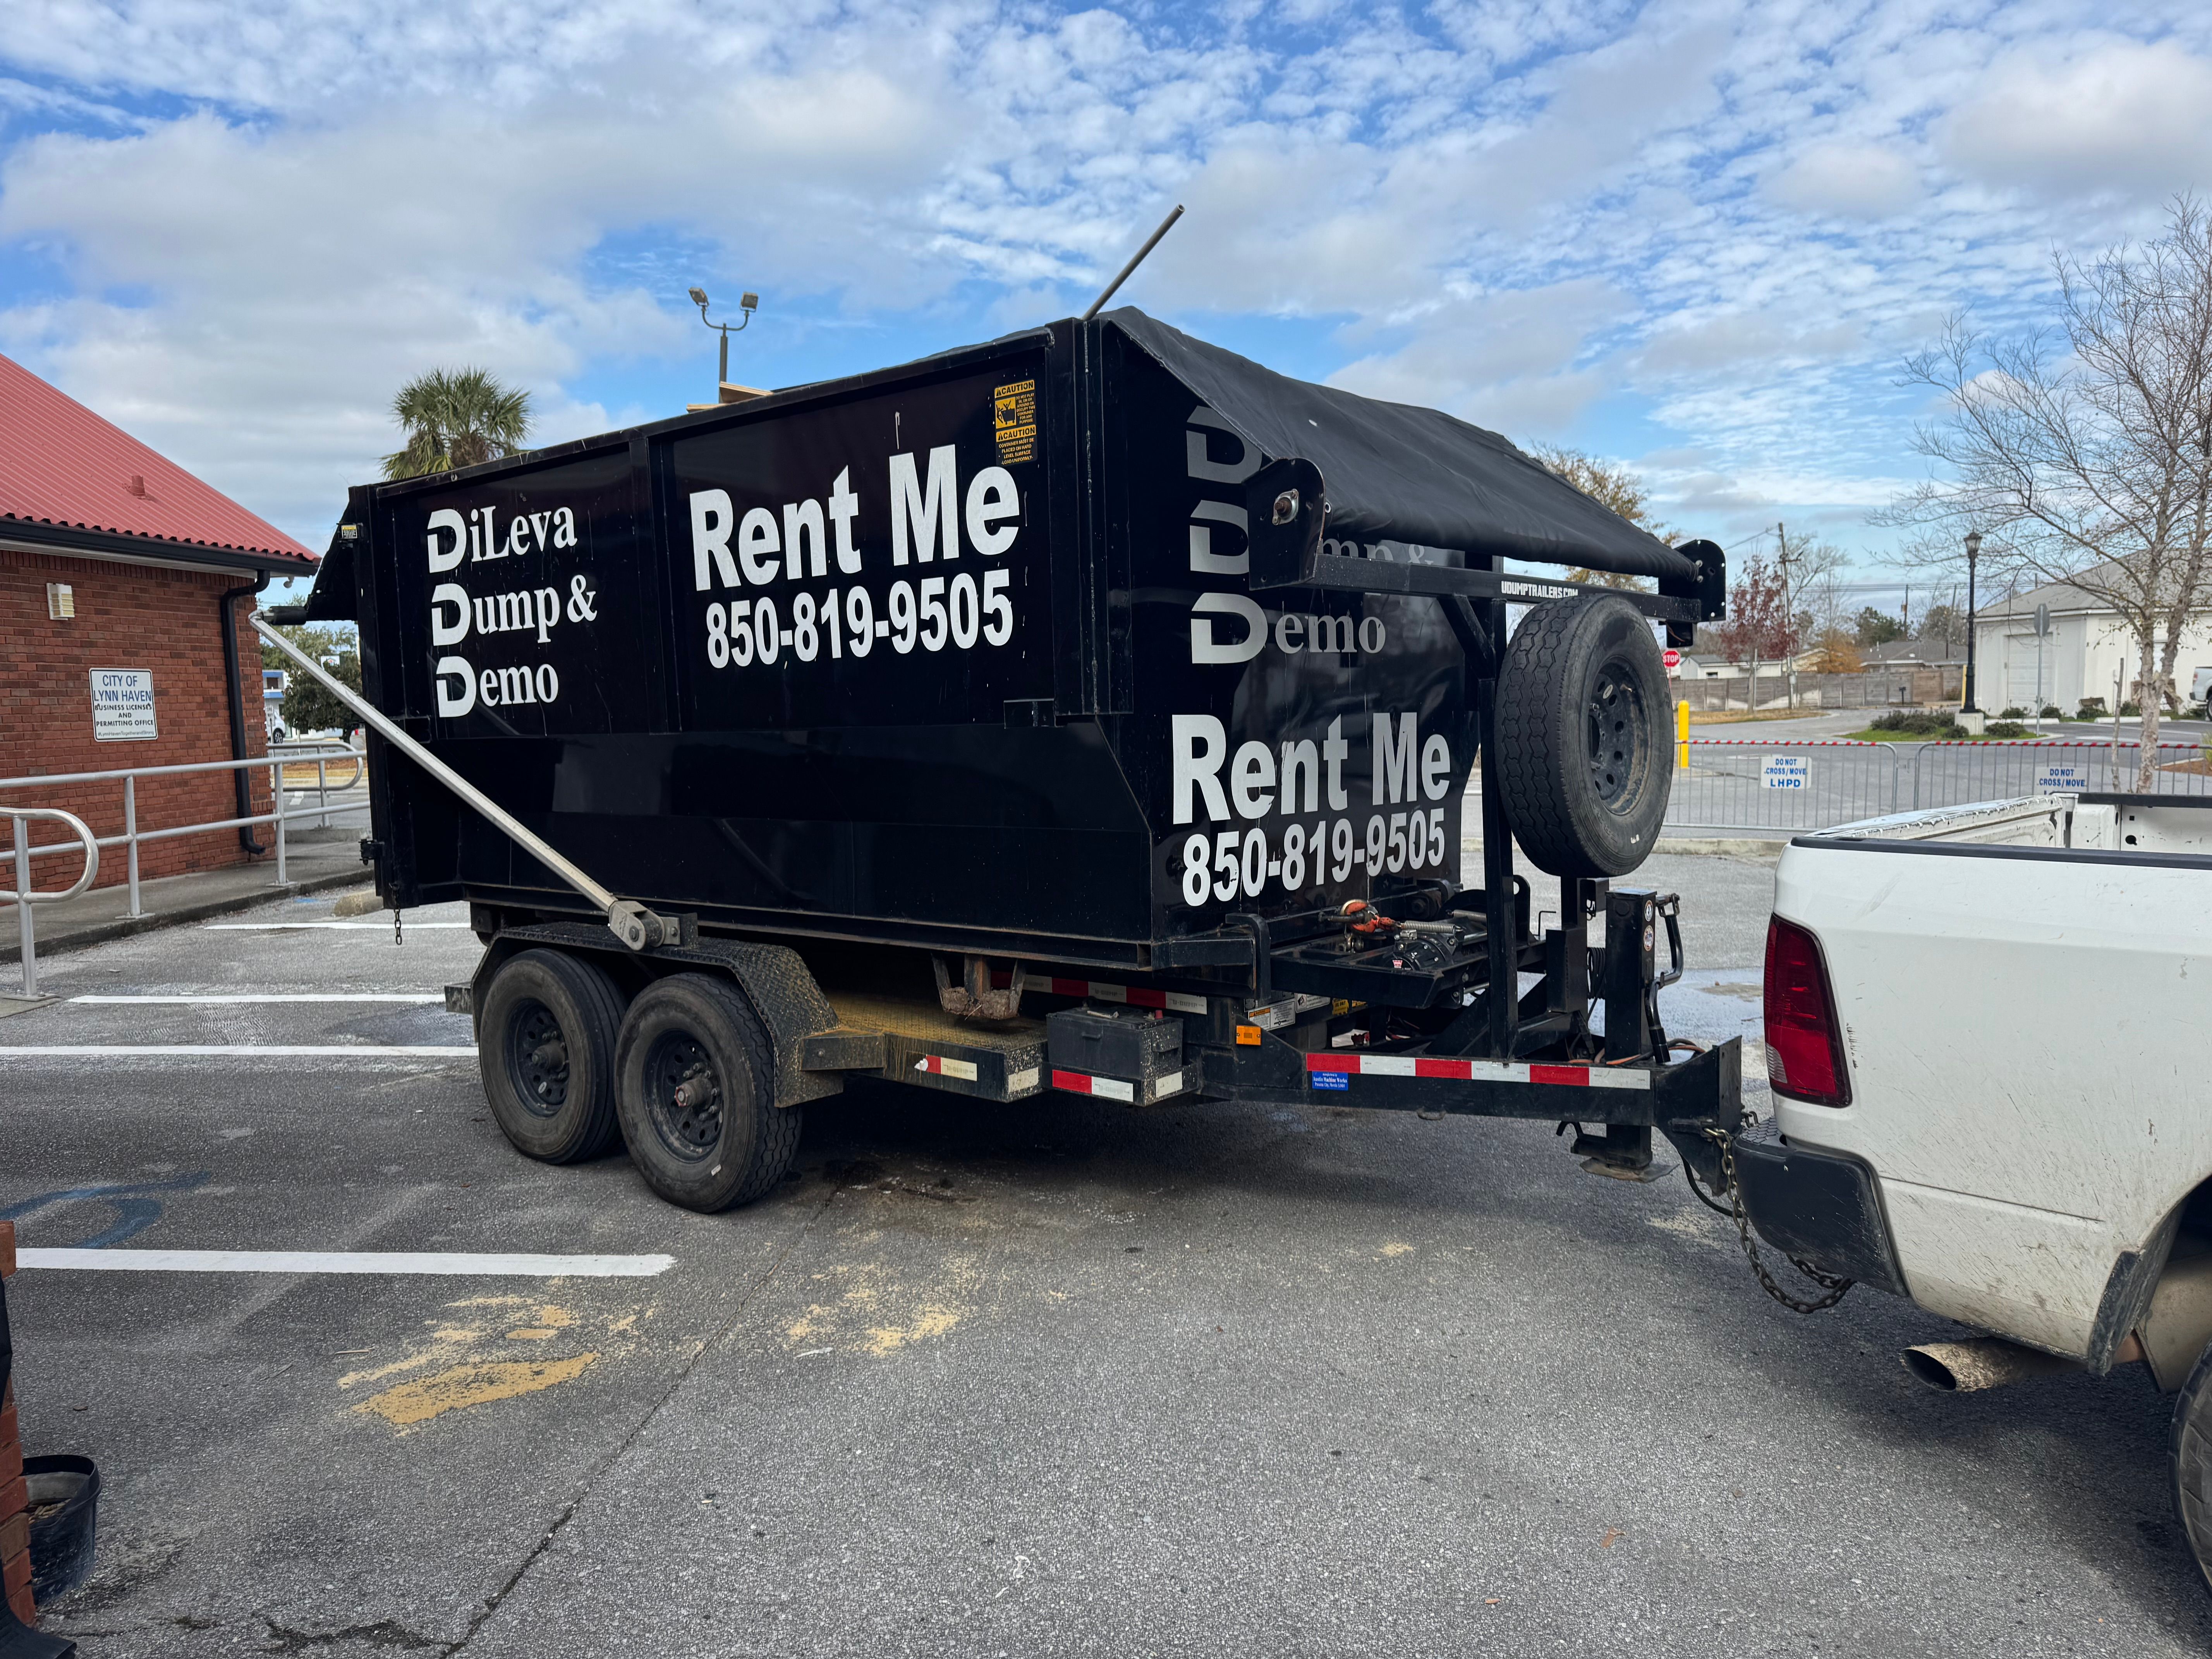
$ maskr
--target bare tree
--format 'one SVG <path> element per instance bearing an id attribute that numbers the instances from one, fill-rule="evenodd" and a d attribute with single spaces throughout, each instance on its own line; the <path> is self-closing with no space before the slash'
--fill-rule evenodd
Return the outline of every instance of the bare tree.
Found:
<path id="1" fill-rule="evenodd" d="M 2057 327 L 2015 340 L 1992 340 L 1954 318 L 1937 345 L 1907 360 L 1902 381 L 1941 393 L 1946 414 L 1916 434 L 1917 447 L 1945 474 L 1899 497 L 1880 518 L 1923 532 L 1917 550 L 1945 562 L 1956 560 L 1966 530 L 1984 532 L 1983 563 L 1999 583 L 2064 583 L 2117 614 L 2136 643 L 2143 741 L 2136 787 L 2152 787 L 2160 704 L 2172 696 L 2173 668 L 2188 620 L 2203 609 L 2212 532 L 2212 216 L 2193 196 L 2172 202 L 2164 234 L 2150 243 L 2117 245 L 2087 264 L 2062 252 L 2053 255 L 2061 301 Z"/>

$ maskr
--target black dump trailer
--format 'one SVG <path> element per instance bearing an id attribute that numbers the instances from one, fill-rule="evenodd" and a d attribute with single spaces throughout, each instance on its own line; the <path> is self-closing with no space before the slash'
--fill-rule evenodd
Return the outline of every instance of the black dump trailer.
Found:
<path id="1" fill-rule="evenodd" d="M 786 1171 L 806 1103 L 861 1074 L 1000 1102 L 1066 1090 L 1146 1107 L 1168 1100 L 1302 1101 L 1571 1121 L 1592 1168 L 1629 1176 L 1649 1170 L 1656 1127 L 1711 1182 L 1739 1114 L 1739 1048 L 1668 1043 L 1655 994 L 1681 967 L 1674 899 L 1621 884 L 1653 845 L 1671 780 L 1670 701 L 1653 622 L 1680 644 L 1723 606 L 1721 550 L 1662 544 L 1549 474 L 1500 437 L 1439 413 L 1304 384 L 1123 308 L 848 380 L 799 387 L 484 465 L 354 489 L 308 601 L 271 619 L 359 623 L 378 890 L 394 909 L 465 899 L 486 955 L 455 1003 L 473 1012 L 490 1104 L 517 1147 L 551 1161 L 592 1157 L 623 1137 L 644 1178 L 672 1201 L 708 1211 L 757 1197 Z M 1482 883 L 1462 884 L 1462 804 L 1480 757 Z M 1562 884 L 1561 915 L 1534 915 L 1514 839 Z M 1531 563 L 1649 578 L 1636 592 L 1527 573 Z"/>

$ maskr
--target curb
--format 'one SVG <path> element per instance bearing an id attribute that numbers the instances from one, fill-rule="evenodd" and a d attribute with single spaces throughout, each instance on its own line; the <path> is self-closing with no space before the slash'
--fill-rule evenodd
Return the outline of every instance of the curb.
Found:
<path id="1" fill-rule="evenodd" d="M 35 947 L 40 960 L 79 948 L 255 908 L 276 899 L 362 884 L 364 877 L 359 871 L 348 871 L 309 877 L 279 888 L 272 884 L 252 893 L 182 905 L 135 918 L 124 917 L 90 925 L 55 939 L 35 938 Z M 21 962 L 20 943 L 0 946 L 0 965 Z"/>

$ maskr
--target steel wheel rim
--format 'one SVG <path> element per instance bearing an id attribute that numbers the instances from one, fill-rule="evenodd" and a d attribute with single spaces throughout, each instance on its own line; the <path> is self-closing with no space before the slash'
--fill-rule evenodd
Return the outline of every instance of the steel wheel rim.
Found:
<path id="1" fill-rule="evenodd" d="M 509 1018 L 505 1048 L 511 1084 L 524 1109 L 532 1116 L 547 1120 L 557 1115 L 567 1103 L 570 1076 L 567 1039 L 556 1017 L 547 1006 L 532 998 L 519 1002 Z"/>
<path id="2" fill-rule="evenodd" d="M 1593 793 L 1601 807 L 1617 816 L 1626 812 L 1635 803 L 1643 769 L 1642 757 L 1649 751 L 1650 723 L 1649 710 L 1628 664 L 1613 659 L 1601 665 L 1585 709 L 1586 760 Z"/>
<path id="3" fill-rule="evenodd" d="M 648 1115 L 659 1139 L 673 1156 L 688 1162 L 702 1161 L 716 1151 L 721 1140 L 723 1082 L 706 1048 L 690 1033 L 678 1030 L 661 1036 L 649 1049 L 644 1066 L 644 1090 Z"/>

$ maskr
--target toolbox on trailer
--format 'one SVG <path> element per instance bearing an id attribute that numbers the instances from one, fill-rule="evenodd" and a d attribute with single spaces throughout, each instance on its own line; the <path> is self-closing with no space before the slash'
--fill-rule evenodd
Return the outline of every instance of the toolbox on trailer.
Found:
<path id="1" fill-rule="evenodd" d="M 1596 1156 L 1639 1168 L 1656 1126 L 1705 1168 L 1698 1125 L 1735 1122 L 1735 1048 L 1671 1064 L 1655 1003 L 1664 897 L 1607 887 L 1650 851 L 1673 760 L 1655 623 L 1677 640 L 1720 611 L 1725 568 L 1710 542 L 1670 548 L 1582 495 L 1495 435 L 1444 415 L 1295 381 L 1128 309 L 472 468 L 354 489 L 310 599 L 285 619 L 359 623 L 378 889 L 395 908 L 464 898 L 489 949 L 471 993 L 492 1103 L 515 1143 L 540 1158 L 583 1157 L 623 1127 L 646 1177 L 676 1200 L 713 1208 L 761 1190 L 804 1101 L 860 1073 L 1005 1101 L 1054 1087 L 1124 1100 L 1309 1097 L 1623 1125 Z M 1511 869 L 1513 838 L 1563 882 L 1564 915 L 1540 929 Z M 1462 803 L 1481 753 L 1484 882 L 1462 885 Z M 1627 592 L 1528 574 L 1529 562 L 1645 577 L 1652 592 Z"/>

